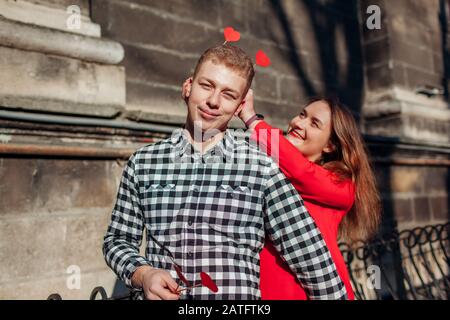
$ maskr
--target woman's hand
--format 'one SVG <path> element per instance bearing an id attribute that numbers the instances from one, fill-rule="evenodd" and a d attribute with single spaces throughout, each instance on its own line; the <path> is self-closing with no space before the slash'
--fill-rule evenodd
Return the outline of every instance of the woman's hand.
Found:
<path id="1" fill-rule="evenodd" d="M 254 99 L 253 90 L 249 89 L 243 102 L 244 106 L 238 116 L 244 123 L 249 119 L 256 114 L 254 107 Z"/>

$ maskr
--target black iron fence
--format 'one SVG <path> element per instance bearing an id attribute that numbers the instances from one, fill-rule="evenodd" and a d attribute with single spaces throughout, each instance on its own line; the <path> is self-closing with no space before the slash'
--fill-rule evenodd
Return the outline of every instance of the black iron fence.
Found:
<path id="1" fill-rule="evenodd" d="M 450 246 L 449 239 L 450 223 L 425 226 L 399 232 L 395 231 L 375 239 L 369 243 L 363 242 L 356 243 L 351 246 L 344 243 L 339 245 L 347 263 L 356 299 L 361 300 L 383 300 L 387 299 L 406 300 L 448 300 L 450 295 Z M 101 299 L 106 300 L 123 300 L 132 298 L 130 293 L 119 296 L 108 297 L 104 287 L 95 287 L 90 296 L 91 300 Z M 60 300 L 63 298 L 58 294 L 53 294 L 48 297 L 49 300 Z"/>
<path id="2" fill-rule="evenodd" d="M 449 243 L 450 223 L 433 225 L 406 230 L 400 232 L 394 231 L 382 237 L 377 238 L 369 243 L 360 242 L 351 247 L 342 243 L 340 247 L 349 268 L 349 271 L 356 298 L 364 300 L 369 299 L 433 300 L 448 300 L 450 293 L 450 275 L 449 271 L 450 263 L 449 255 L 450 249 Z"/>

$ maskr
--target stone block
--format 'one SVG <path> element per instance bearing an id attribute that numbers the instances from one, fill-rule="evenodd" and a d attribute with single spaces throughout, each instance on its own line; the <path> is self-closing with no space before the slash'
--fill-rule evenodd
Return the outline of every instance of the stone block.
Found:
<path id="1" fill-rule="evenodd" d="M 146 0 L 134 0 L 133 2 L 150 8 L 159 10 L 165 13 L 172 14 L 187 20 L 191 18 L 193 22 L 204 22 L 215 26 L 218 24 L 220 12 L 220 1 L 200 0 L 190 0 L 188 3 L 184 0 L 154 0 L 150 1 Z M 123 2 L 129 2 L 125 0 L 120 0 Z M 237 2 L 241 4 L 241 1 Z"/>
<path id="2" fill-rule="evenodd" d="M 134 118 L 156 122 L 180 123 L 180 121 L 185 122 L 187 111 L 187 107 L 181 96 L 181 84 L 179 89 L 153 86 L 149 84 L 129 81 L 127 83 L 127 114 L 129 115 L 134 114 Z"/>
<path id="3" fill-rule="evenodd" d="M 421 70 L 411 67 L 405 67 L 408 88 L 415 89 L 419 86 L 427 85 L 437 87 L 442 87 L 442 79 L 440 75 L 431 72 L 426 70 L 432 70 L 433 66 L 430 66 L 430 69 L 425 70 Z"/>
<path id="4" fill-rule="evenodd" d="M 390 87 L 393 83 L 392 70 L 392 66 L 387 63 L 374 67 L 367 67 L 366 71 L 366 75 L 368 83 L 368 90 L 375 91 Z"/>
<path id="5" fill-rule="evenodd" d="M 448 189 L 449 185 L 449 169 L 445 167 L 430 167 L 426 169 L 424 177 L 425 191 L 426 193 L 441 192 Z"/>
<path id="6" fill-rule="evenodd" d="M 430 196 L 429 200 L 431 207 L 432 213 L 433 220 L 445 222 L 450 220 L 449 210 L 449 206 L 450 202 L 448 196 L 447 194 L 447 196 L 431 197 Z"/>
<path id="7" fill-rule="evenodd" d="M 104 269 L 87 272 L 81 274 L 80 289 L 69 289 L 67 285 L 67 281 L 69 274 L 63 274 L 47 278 L 40 278 L 30 279 L 29 281 L 11 282 L 0 285 L 0 299 L 17 300 L 46 300 L 50 294 L 56 293 L 60 294 L 63 300 L 88 300 L 93 289 L 98 286 L 104 287 L 109 298 L 112 294 L 116 283 L 117 276 L 109 269 L 105 268 Z"/>
<path id="8" fill-rule="evenodd" d="M 89 16 L 89 0 L 28 0 L 27 2 L 49 7 L 62 10 L 65 11 L 68 6 L 74 5 L 78 6 L 81 10 L 81 13 L 86 16 Z"/>
<path id="9" fill-rule="evenodd" d="M 186 57 L 179 55 L 153 50 L 143 48 L 134 46 L 124 45 L 125 51 L 125 59 L 123 63 L 127 72 L 127 79 L 135 79 L 139 82 L 146 82 L 170 85 L 180 87 L 186 78 L 193 74 L 196 63 L 199 57 L 197 58 Z"/>
<path id="10" fill-rule="evenodd" d="M 431 217 L 431 210 L 428 197 L 424 197 L 420 196 L 421 197 L 416 197 L 414 200 L 414 204 L 415 220 L 418 222 L 426 222 L 430 221 Z"/>
<path id="11" fill-rule="evenodd" d="M 82 212 L 78 210 L 72 210 L 72 216 L 66 215 L 53 215 L 30 217 L 26 219 L 1 219 L 0 224 L 1 235 L 0 244 L 0 256 L 3 261 L 9 261 L 0 266 L 1 273 L 0 278 L 0 283 L 15 281 L 28 281 L 33 279 L 46 278 L 66 273 L 68 267 L 75 264 L 82 270 L 93 270 L 105 268 L 105 264 L 102 253 L 103 237 L 106 232 L 111 214 L 111 210 L 91 210 L 87 209 Z"/>
<path id="12" fill-rule="evenodd" d="M 260 98 L 265 99 L 265 98 L 275 100 L 279 98 L 278 81 L 279 81 L 277 76 L 271 73 L 261 72 L 256 72 L 253 82 L 253 87 L 254 91 Z"/>
<path id="13" fill-rule="evenodd" d="M 217 4 L 219 10 L 219 14 L 220 26 L 224 28 L 230 26 L 242 34 L 248 32 L 249 28 L 249 22 L 254 14 L 253 13 L 253 8 L 249 6 L 248 1 L 236 1 L 221 0 L 217 1 L 210 2 L 207 8 L 208 12 L 211 5 L 213 10 L 215 8 L 214 4 Z M 207 9 L 205 7 L 203 10 Z"/>
<path id="14" fill-rule="evenodd" d="M 391 220 L 393 219 L 398 221 L 399 223 L 412 221 L 414 217 L 413 207 L 413 203 L 411 199 L 401 199 L 392 198 L 383 200 L 383 220 Z"/>
<path id="15" fill-rule="evenodd" d="M 424 189 L 424 172 L 423 168 L 410 166 L 404 167 L 397 166 L 390 169 L 390 186 L 391 192 L 396 193 L 422 193 Z"/>
<path id="16" fill-rule="evenodd" d="M 120 112 L 125 104 L 125 76 L 124 69 L 118 66 L 111 66 L 94 64 L 73 59 L 54 56 L 4 47 L 0 47 L 0 81 L 2 85 L 0 89 L 0 103 L 3 107 L 64 113 L 111 117 Z"/>
<path id="17" fill-rule="evenodd" d="M 108 1 L 105 5 L 108 15 L 100 15 L 98 20 L 104 27 L 103 31 L 105 36 L 127 44 L 151 45 L 177 51 L 183 53 L 200 54 L 209 47 L 223 43 L 223 36 L 219 30 L 205 27 L 189 21 L 172 18 L 169 14 L 161 14 L 152 10 L 146 6 L 137 6 L 132 3 L 124 1 Z M 103 1 L 96 5 L 99 6 Z"/>
<path id="18" fill-rule="evenodd" d="M 432 57 L 432 53 L 427 49 L 422 48 L 417 45 L 412 45 L 401 40 L 391 40 L 389 48 L 390 48 L 392 57 L 395 61 L 399 61 L 424 70 L 433 70 Z"/>
<path id="19" fill-rule="evenodd" d="M 308 95 L 304 87 L 304 83 L 299 79 L 293 79 L 284 77 L 280 81 L 280 87 L 281 99 L 290 103 L 298 105 L 299 110 L 308 99 Z"/>
<path id="20" fill-rule="evenodd" d="M 0 180 L 5 182 L 0 185 L 2 196 L 0 203 L 0 215 L 16 216 L 20 215 L 25 217 L 31 214 L 58 212 L 67 212 L 69 215 L 71 210 L 77 208 L 82 210 L 92 208 L 112 208 L 118 187 L 118 179 L 120 178 L 122 169 L 115 162 L 95 161 L 25 159 L 6 158 L 1 161 Z"/>
<path id="21" fill-rule="evenodd" d="M 385 37 L 368 43 L 364 45 L 365 58 L 365 62 L 367 66 L 377 65 L 381 63 L 387 63 L 391 57 L 389 38 Z"/>

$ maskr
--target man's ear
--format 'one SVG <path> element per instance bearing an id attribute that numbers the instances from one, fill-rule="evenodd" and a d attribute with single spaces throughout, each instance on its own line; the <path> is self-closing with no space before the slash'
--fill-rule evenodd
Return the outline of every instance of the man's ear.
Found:
<path id="1" fill-rule="evenodd" d="M 190 78 L 186 79 L 182 86 L 182 95 L 185 100 L 187 100 L 189 97 L 191 93 L 192 85 L 193 81 L 193 77 L 188 77 Z"/>
<path id="2" fill-rule="evenodd" d="M 243 99 L 236 110 L 234 114 L 236 116 L 238 116 L 240 112 L 241 112 L 245 105 L 245 99 Z"/>

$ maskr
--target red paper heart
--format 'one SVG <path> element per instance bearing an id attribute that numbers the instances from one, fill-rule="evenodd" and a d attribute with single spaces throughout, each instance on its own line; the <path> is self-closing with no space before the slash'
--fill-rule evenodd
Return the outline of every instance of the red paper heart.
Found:
<path id="1" fill-rule="evenodd" d="M 267 55 L 261 50 L 259 50 L 256 54 L 256 64 L 262 67 L 268 67 L 271 63 L 271 62 Z"/>
<path id="2" fill-rule="evenodd" d="M 200 276 L 202 285 L 210 289 L 212 292 L 217 293 L 218 291 L 218 287 L 208 274 L 204 272 L 200 272 Z"/>
<path id="3" fill-rule="evenodd" d="M 224 30 L 224 36 L 226 41 L 229 42 L 234 42 L 239 41 L 240 37 L 240 33 L 237 31 L 236 31 L 231 27 L 226 27 Z"/>

